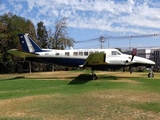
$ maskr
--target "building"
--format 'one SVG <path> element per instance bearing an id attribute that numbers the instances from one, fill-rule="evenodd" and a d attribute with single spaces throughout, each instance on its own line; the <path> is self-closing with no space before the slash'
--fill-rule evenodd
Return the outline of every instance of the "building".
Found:
<path id="1" fill-rule="evenodd" d="M 160 49 L 158 48 L 153 48 L 155 49 L 151 49 L 151 55 L 150 59 L 154 61 L 156 64 L 156 68 L 159 68 L 160 64 Z"/>
<path id="2" fill-rule="evenodd" d="M 151 49 L 137 49 L 137 56 L 143 57 L 149 59 L 151 58 Z"/>

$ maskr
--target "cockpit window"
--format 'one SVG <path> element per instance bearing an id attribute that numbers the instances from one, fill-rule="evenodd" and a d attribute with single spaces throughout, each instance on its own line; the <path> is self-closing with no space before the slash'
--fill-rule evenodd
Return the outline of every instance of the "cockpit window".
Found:
<path id="1" fill-rule="evenodd" d="M 121 55 L 121 53 L 119 52 L 117 52 L 117 55 Z"/>
<path id="2" fill-rule="evenodd" d="M 121 55 L 121 53 L 117 51 L 112 51 L 111 54 L 114 55 Z"/>

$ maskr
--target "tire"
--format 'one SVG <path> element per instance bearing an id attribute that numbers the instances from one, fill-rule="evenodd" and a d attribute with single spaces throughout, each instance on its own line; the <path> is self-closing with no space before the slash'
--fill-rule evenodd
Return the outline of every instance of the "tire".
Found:
<path id="1" fill-rule="evenodd" d="M 97 78 L 96 74 L 93 74 L 92 76 L 92 80 L 97 80 Z"/>
<path id="2" fill-rule="evenodd" d="M 154 76 L 154 74 L 153 73 L 149 73 L 148 76 L 149 78 L 153 78 Z"/>

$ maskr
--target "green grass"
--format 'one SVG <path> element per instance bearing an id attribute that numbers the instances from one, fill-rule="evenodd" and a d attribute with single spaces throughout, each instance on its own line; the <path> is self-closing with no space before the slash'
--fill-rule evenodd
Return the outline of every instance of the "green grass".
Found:
<path id="1" fill-rule="evenodd" d="M 19 80 L 9 81 L 0 81 L 0 99 L 7 99 L 21 97 L 30 95 L 45 94 L 52 94 L 56 93 L 63 94 L 78 94 L 90 91 L 94 91 L 106 89 L 117 89 L 122 87 L 125 86 L 126 83 L 114 83 L 103 81 L 90 81 L 87 83 L 75 83 L 77 82 L 71 83 L 70 81 L 64 80 L 40 80 L 22 79 L 17 79 Z"/>
<path id="2" fill-rule="evenodd" d="M 139 84 L 137 88 L 137 90 L 139 90 L 151 92 L 155 92 L 160 93 L 160 79 L 154 78 L 142 78 L 136 79 L 138 78 L 132 78 L 132 80 L 138 81 L 142 83 L 143 84 Z"/>
<path id="3" fill-rule="evenodd" d="M 130 77 L 116 76 L 115 74 L 109 75 L 98 75 L 99 80 L 91 80 L 89 75 L 84 74 L 77 75 L 77 77 L 69 80 L 38 79 L 34 79 L 25 77 L 16 77 L 8 78 L 1 76 L 0 83 L 0 119 L 5 120 L 17 120 L 21 119 L 25 120 L 36 119 L 92 119 L 130 119 L 144 120 L 157 119 L 160 112 L 160 82 L 159 78 L 158 78 Z"/>
<path id="4" fill-rule="evenodd" d="M 115 80 L 114 76 L 110 78 L 108 78 L 101 80 L 94 81 L 88 80 L 78 80 L 80 79 L 70 81 L 68 80 L 36 80 L 21 78 L 23 79 L 5 80 L 1 80 L 0 83 L 0 99 L 6 99 L 15 98 L 19 97 L 36 95 L 43 94 L 53 94 L 57 93 L 62 94 L 68 94 L 66 95 L 73 94 L 82 94 L 82 93 L 91 91 L 117 89 L 124 90 L 147 91 L 160 93 L 160 81 L 156 79 L 153 80 L 149 79 L 142 79 L 138 80 L 134 79 L 135 80 L 141 83 L 139 84 L 134 84 L 127 82 L 114 82 L 107 80 L 109 79 L 115 81 L 122 81 L 120 80 Z M 130 81 L 132 80 L 127 80 Z"/>
<path id="5" fill-rule="evenodd" d="M 137 107 L 135 108 L 142 109 L 148 111 L 158 112 L 156 113 L 160 112 L 160 103 L 158 102 L 144 102 L 146 103 L 136 104 L 138 103 L 132 104 L 132 107 Z"/>

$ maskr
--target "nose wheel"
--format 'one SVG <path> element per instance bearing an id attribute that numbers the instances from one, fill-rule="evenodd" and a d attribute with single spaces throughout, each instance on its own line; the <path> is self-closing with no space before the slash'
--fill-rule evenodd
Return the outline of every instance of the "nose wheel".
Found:
<path id="1" fill-rule="evenodd" d="M 129 69 L 130 74 L 132 74 L 133 70 L 132 66 L 130 66 Z"/>
<path id="2" fill-rule="evenodd" d="M 150 68 L 150 71 L 148 75 L 149 78 L 153 78 L 154 76 L 152 68 Z"/>
<path id="3" fill-rule="evenodd" d="M 155 77 L 154 76 L 153 72 L 153 68 L 151 66 L 150 71 L 148 74 L 148 77 L 151 78 Z"/>
<path id="4" fill-rule="evenodd" d="M 153 73 L 149 73 L 148 76 L 149 78 L 153 78 L 154 76 L 154 74 Z"/>

